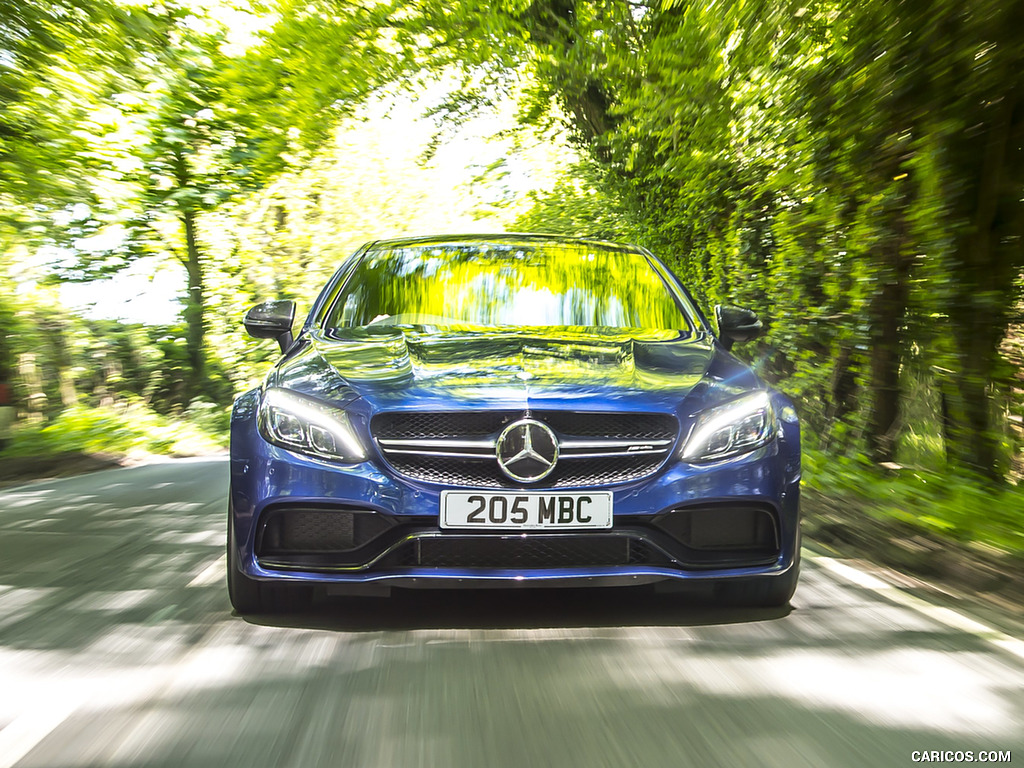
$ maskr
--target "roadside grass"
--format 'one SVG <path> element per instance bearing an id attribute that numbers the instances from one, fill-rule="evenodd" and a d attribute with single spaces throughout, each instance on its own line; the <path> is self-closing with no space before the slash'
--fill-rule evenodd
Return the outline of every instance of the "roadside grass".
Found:
<path id="1" fill-rule="evenodd" d="M 137 401 L 99 407 L 72 406 L 47 423 L 22 422 L 13 428 L 10 441 L 0 457 L 38 457 L 62 455 L 72 453 L 101 455 L 122 458 L 143 458 L 148 455 L 188 456 L 214 453 L 224 448 L 227 441 L 226 431 L 219 428 L 224 419 L 208 405 L 191 409 L 178 418 L 161 415 Z"/>
<path id="2" fill-rule="evenodd" d="M 906 467 L 887 469 L 875 466 L 864 457 L 846 457 L 805 450 L 803 457 L 803 479 L 812 499 L 819 497 L 828 499 L 831 509 L 842 509 L 847 520 L 853 514 L 862 514 L 877 521 L 902 524 L 923 533 L 957 541 L 978 552 L 1002 553 L 1019 557 L 1024 556 L 1024 489 L 1011 485 L 994 487 L 979 479 L 935 470 Z"/>

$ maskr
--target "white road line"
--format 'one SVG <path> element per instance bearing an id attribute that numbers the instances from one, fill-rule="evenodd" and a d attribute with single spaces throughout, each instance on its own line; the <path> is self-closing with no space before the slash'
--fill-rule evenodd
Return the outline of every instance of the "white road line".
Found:
<path id="1" fill-rule="evenodd" d="M 834 558 L 812 554 L 805 550 L 804 554 L 816 564 L 846 582 L 871 590 L 893 602 L 913 610 L 943 625 L 974 636 L 1024 660 L 1024 641 L 1020 640 L 947 607 L 934 605 L 923 599 L 908 593 L 894 585 L 876 576 L 867 573 Z"/>
<path id="2" fill-rule="evenodd" d="M 186 586 L 189 588 L 208 586 L 224 581 L 226 578 L 226 553 L 209 565 L 194 577 Z"/>
<path id="3" fill-rule="evenodd" d="M 0 768 L 11 768 L 65 721 L 79 707 L 79 701 L 51 701 L 36 708 L 23 713 L 0 731 Z"/>

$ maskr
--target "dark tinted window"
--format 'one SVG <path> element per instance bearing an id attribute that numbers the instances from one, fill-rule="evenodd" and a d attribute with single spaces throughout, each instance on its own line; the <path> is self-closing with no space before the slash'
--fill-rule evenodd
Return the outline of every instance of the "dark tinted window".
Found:
<path id="1" fill-rule="evenodd" d="M 575 326 L 689 331 L 692 326 L 663 280 L 644 255 L 587 244 L 546 242 L 538 243 L 466 243 L 396 246 L 367 253 L 327 320 L 327 328 L 388 324 L 397 325 L 558 327 Z"/>

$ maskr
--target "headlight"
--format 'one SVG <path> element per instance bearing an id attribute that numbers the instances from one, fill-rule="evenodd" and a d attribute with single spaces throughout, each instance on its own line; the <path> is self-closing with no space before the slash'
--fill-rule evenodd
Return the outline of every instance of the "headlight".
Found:
<path id="1" fill-rule="evenodd" d="M 681 458 L 690 462 L 702 462 L 723 459 L 761 447 L 773 439 L 777 431 L 777 420 L 767 392 L 757 391 L 700 413 L 681 453 Z"/>
<path id="2" fill-rule="evenodd" d="M 269 442 L 302 453 L 351 463 L 365 461 L 366 453 L 355 432 L 347 415 L 344 411 L 280 388 L 272 388 L 265 391 L 260 405 L 257 422 L 260 434 Z"/>

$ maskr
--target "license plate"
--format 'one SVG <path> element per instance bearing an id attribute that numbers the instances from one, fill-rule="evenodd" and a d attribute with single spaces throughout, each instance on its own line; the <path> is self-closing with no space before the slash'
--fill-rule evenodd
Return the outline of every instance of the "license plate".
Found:
<path id="1" fill-rule="evenodd" d="M 534 530 L 559 529 L 607 529 L 612 527 L 612 492 L 566 493 L 534 492 L 481 492 L 443 491 L 441 495 L 440 524 L 442 528 L 474 529 L 511 529 Z"/>

